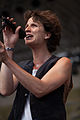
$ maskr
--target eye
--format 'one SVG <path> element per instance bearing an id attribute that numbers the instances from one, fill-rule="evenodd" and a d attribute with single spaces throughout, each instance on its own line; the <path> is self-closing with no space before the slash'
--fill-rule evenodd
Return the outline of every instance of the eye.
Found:
<path id="1" fill-rule="evenodd" d="M 33 24 L 30 26 L 34 27 L 38 27 L 38 25 L 37 24 Z"/>

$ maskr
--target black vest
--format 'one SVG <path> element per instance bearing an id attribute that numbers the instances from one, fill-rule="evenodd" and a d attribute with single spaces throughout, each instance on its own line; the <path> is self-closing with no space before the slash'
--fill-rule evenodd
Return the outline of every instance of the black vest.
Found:
<path id="1" fill-rule="evenodd" d="M 21 120 L 22 115 L 24 111 L 25 104 L 28 96 L 30 93 L 30 105 L 32 117 L 33 120 L 66 120 L 66 116 L 65 107 L 63 101 L 63 95 L 64 89 L 64 85 L 63 85 L 54 91 L 40 98 L 38 98 L 31 93 L 27 90 L 19 83 L 18 87 L 17 88 L 16 96 L 13 104 L 12 110 L 8 119 L 9 120 Z M 59 58 L 53 55 L 54 56 L 52 56 L 41 66 L 37 72 L 36 77 L 40 78 L 41 79 L 48 71 L 48 70 L 52 68 Z M 25 61 L 27 62 L 22 62 L 20 66 L 25 70 L 30 73 L 32 74 L 33 62 L 31 61 Z"/>

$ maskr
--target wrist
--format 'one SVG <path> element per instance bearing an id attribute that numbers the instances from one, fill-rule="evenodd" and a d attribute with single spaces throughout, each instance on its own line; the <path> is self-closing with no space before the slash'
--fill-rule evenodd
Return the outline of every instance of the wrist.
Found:
<path id="1" fill-rule="evenodd" d="M 14 48 L 9 47 L 5 47 L 5 49 L 7 53 L 8 56 L 12 59 L 13 58 Z"/>

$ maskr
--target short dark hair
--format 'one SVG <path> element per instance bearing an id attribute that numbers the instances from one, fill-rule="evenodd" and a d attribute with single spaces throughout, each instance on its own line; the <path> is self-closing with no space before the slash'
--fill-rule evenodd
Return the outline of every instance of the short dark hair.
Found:
<path id="1" fill-rule="evenodd" d="M 59 46 L 60 42 L 61 34 L 61 25 L 59 20 L 55 13 L 54 13 L 50 10 L 46 10 L 42 11 L 38 10 L 27 10 L 24 14 L 24 19 L 26 24 L 28 20 L 30 17 L 33 17 L 34 22 L 35 21 L 39 21 L 43 24 L 45 31 L 51 33 L 51 37 L 48 39 L 47 44 L 48 49 L 50 53 L 51 53 L 56 50 L 56 47 Z"/>

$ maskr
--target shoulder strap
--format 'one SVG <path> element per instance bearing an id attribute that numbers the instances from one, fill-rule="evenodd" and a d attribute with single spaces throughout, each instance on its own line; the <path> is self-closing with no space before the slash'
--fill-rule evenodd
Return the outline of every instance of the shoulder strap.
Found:
<path id="1" fill-rule="evenodd" d="M 60 58 L 61 57 L 57 57 L 53 55 L 40 67 L 36 74 L 36 77 L 40 78 L 40 79 L 51 69 Z"/>

